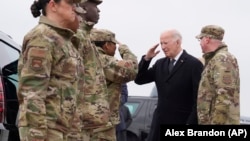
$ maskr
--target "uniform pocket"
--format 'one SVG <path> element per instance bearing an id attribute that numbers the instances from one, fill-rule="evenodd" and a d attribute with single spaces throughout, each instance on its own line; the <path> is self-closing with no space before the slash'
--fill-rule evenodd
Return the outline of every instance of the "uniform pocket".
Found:
<path id="1" fill-rule="evenodd" d="M 99 99 L 94 102 L 96 103 L 85 102 L 83 112 L 83 116 L 84 126 L 87 127 L 103 125 L 106 125 L 108 123 L 110 115 L 109 105 L 106 100 L 100 99 Z"/>

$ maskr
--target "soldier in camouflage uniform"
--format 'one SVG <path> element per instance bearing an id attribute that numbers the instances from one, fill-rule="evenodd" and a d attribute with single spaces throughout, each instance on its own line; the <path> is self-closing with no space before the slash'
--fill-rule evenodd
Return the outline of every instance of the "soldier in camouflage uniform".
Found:
<path id="1" fill-rule="evenodd" d="M 198 118 L 199 124 L 240 124 L 240 105 L 239 101 L 240 87 L 239 68 L 236 57 L 228 52 L 228 48 L 226 44 L 222 42 L 224 34 L 224 30 L 222 27 L 215 25 L 208 25 L 203 27 L 200 34 L 195 37 L 200 40 L 200 44 L 203 52 L 203 56 L 205 60 L 205 68 L 203 72 L 199 87 L 198 96 L 197 106 Z"/>
<path id="2" fill-rule="evenodd" d="M 78 133 L 82 130 L 76 126 L 72 126 L 72 120 L 79 122 L 74 125 L 80 125 L 80 120 L 76 120 L 76 109 L 77 105 L 76 100 L 79 95 L 78 83 L 79 73 L 83 71 L 82 59 L 78 51 L 79 41 L 73 36 L 75 33 L 67 27 L 75 21 L 76 16 L 74 3 L 80 2 L 79 1 L 67 0 L 56 0 L 52 1 L 48 0 L 36 0 L 31 7 L 31 11 L 34 17 L 40 16 L 40 9 L 44 15 L 40 17 L 39 24 L 30 31 L 24 38 L 21 55 L 20 56 L 18 65 L 19 85 L 18 89 L 19 111 L 18 123 L 20 136 L 21 141 L 75 141 L 79 138 L 70 137 L 68 133 Z M 56 9 L 56 12 L 52 12 L 51 8 Z M 64 10 L 62 12 L 62 6 Z"/>
<path id="3" fill-rule="evenodd" d="M 104 71 L 107 83 L 108 89 L 110 110 L 111 112 L 110 120 L 112 124 L 112 128 L 107 131 L 105 131 L 111 133 L 113 132 L 115 134 L 106 134 L 106 136 L 108 136 L 113 140 L 111 141 L 116 141 L 116 135 L 115 133 L 116 129 L 116 125 L 120 123 L 119 112 L 120 100 L 122 85 L 122 83 L 126 83 L 135 79 L 136 75 L 138 71 L 138 66 L 137 57 L 131 52 L 127 46 L 118 42 L 115 38 L 115 34 L 112 32 L 108 30 L 104 29 L 93 29 L 91 32 L 91 40 L 95 45 L 100 55 L 100 59 L 102 62 L 102 64 Z M 116 48 L 116 44 L 120 45 L 119 46 L 118 50 L 122 58 L 122 60 L 118 60 L 118 59 L 114 57 L 115 52 Z M 105 136 L 105 132 L 103 133 Z"/>
<path id="4" fill-rule="evenodd" d="M 100 136 L 99 133 L 111 128 L 111 124 L 109 121 L 110 112 L 108 99 L 107 86 L 104 73 L 103 68 L 99 59 L 99 55 L 95 47 L 91 42 L 90 37 L 90 31 L 93 27 L 99 20 L 99 13 L 100 11 L 97 6 L 102 3 L 102 0 L 83 0 L 80 4 L 81 7 L 86 10 L 86 13 L 82 14 L 83 22 L 81 23 L 77 33 L 77 37 L 81 40 L 82 47 L 79 51 L 83 59 L 83 63 L 85 68 L 84 72 L 83 83 L 81 90 L 85 96 L 78 99 L 83 102 L 82 103 L 78 110 L 82 112 L 82 135 L 84 141 L 95 141 L 110 140 L 105 138 L 107 136 Z"/>

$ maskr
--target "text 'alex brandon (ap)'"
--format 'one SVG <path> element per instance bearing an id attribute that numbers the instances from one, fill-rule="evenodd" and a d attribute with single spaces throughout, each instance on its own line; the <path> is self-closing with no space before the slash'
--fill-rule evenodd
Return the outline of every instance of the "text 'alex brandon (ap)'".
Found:
<path id="1" fill-rule="evenodd" d="M 248 134 L 250 131 L 250 125 L 239 125 L 235 126 L 227 125 L 199 125 L 193 126 L 187 125 L 179 126 L 172 126 L 164 125 L 162 126 L 161 127 L 161 138 L 166 139 L 170 137 L 194 137 L 198 138 L 205 137 L 212 137 L 219 138 L 230 139 L 241 140 L 241 139 L 245 140 L 250 139 L 249 135 Z"/>

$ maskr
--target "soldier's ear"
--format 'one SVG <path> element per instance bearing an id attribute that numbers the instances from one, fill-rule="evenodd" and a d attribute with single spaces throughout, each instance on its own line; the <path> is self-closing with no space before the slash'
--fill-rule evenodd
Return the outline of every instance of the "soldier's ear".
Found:
<path id="1" fill-rule="evenodd" d="M 49 1 L 48 6 L 51 7 L 52 11 L 57 11 L 57 7 L 55 6 L 57 6 L 55 2 L 53 1 Z"/>
<path id="2" fill-rule="evenodd" d="M 106 41 L 104 45 L 103 46 L 104 51 L 105 50 L 108 49 L 109 43 L 107 42 Z"/>

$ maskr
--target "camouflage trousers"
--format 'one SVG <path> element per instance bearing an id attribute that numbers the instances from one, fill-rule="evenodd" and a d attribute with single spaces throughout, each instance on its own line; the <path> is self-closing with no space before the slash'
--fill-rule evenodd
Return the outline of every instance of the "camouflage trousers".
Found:
<path id="1" fill-rule="evenodd" d="M 116 131 L 115 127 L 110 127 L 107 129 L 102 130 L 102 128 L 99 129 L 101 130 L 97 129 L 91 129 L 83 130 L 82 133 L 83 141 L 116 141 Z"/>
<path id="2" fill-rule="evenodd" d="M 39 129 L 39 130 L 34 128 L 26 127 L 19 127 L 19 131 L 20 139 L 22 141 L 83 141 L 80 133 L 68 133 L 66 134 L 60 131 L 52 129 Z"/>

